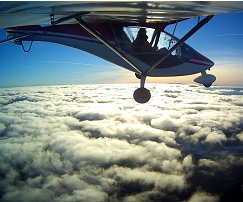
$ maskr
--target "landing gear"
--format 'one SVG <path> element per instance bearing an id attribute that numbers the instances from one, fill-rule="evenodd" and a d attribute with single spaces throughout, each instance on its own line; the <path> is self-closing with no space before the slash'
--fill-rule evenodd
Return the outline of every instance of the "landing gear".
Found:
<path id="1" fill-rule="evenodd" d="M 134 92 L 133 96 L 135 101 L 141 104 L 147 103 L 150 99 L 151 98 L 151 94 L 149 90 L 144 87 L 146 76 L 146 74 L 144 74 L 140 75 L 136 73 L 136 77 L 140 79 L 140 88 L 136 89 Z"/>

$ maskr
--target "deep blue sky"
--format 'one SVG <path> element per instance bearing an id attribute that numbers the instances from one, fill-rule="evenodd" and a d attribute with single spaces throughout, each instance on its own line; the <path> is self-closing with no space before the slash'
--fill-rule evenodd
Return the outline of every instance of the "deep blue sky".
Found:
<path id="1" fill-rule="evenodd" d="M 134 78 L 133 74 L 123 70 L 122 68 L 105 61 L 92 55 L 79 50 L 52 43 L 42 42 L 34 42 L 31 51 L 26 54 L 22 49 L 22 47 L 12 43 L 5 43 L 0 45 L 0 87 L 13 86 L 40 85 L 73 84 L 108 83 L 139 82 Z M 242 24 L 243 16 L 243 12 L 239 13 L 216 15 L 214 18 L 187 41 L 188 44 L 201 53 L 215 62 L 215 66 L 212 68 L 211 73 L 215 74 L 217 78 L 216 84 L 225 85 L 243 85 L 243 29 Z M 175 32 L 175 35 L 180 38 L 185 34 L 197 23 L 197 19 L 193 19 L 179 23 Z M 192 80 L 197 76 L 193 76 L 170 78 L 149 79 L 148 82 L 153 82 L 170 83 L 174 82 L 193 83 Z M 0 29 L 0 40 L 6 39 L 5 30 Z M 172 33 L 174 25 L 165 29 Z M 29 44 L 25 42 L 27 48 Z"/>

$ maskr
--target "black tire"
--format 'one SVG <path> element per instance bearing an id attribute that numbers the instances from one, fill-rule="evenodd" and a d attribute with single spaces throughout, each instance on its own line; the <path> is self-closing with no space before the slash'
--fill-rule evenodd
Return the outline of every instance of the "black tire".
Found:
<path id="1" fill-rule="evenodd" d="M 139 88 L 135 90 L 133 96 L 135 101 L 141 104 L 147 103 L 150 99 L 151 97 L 150 91 L 148 89 L 144 88 Z"/>

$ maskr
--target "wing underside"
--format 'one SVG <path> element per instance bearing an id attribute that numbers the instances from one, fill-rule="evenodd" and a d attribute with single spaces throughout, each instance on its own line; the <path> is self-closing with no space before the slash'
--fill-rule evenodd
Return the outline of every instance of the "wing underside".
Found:
<path id="1" fill-rule="evenodd" d="M 5 28 L 18 26 L 35 25 L 46 25 L 51 24 L 50 15 L 54 16 L 55 20 L 66 18 L 66 17 L 82 13 L 82 17 L 85 21 L 106 22 L 115 21 L 115 22 L 138 23 L 164 23 L 168 24 L 194 17 L 204 16 L 241 11 L 243 10 L 243 2 L 223 1 L 206 1 L 208 2 L 200 1 L 162 1 L 158 2 L 154 1 L 91 1 L 58 1 L 54 2 L 44 1 L 40 2 L 36 1 L 24 2 L 20 1 L 18 2 L 0 2 L 0 28 Z M 61 24 L 68 24 L 77 23 L 75 19 L 69 19 Z"/>

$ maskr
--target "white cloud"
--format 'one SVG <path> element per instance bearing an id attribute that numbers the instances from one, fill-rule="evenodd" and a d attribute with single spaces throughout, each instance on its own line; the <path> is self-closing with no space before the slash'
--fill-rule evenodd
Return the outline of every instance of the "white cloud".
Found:
<path id="1" fill-rule="evenodd" d="M 24 186 L 23 188 L 12 190 L 14 191 L 9 192 L 2 197 L 3 201 L 15 201 L 17 200 L 21 202 L 30 201 L 36 201 L 41 202 L 48 201 L 52 200 L 53 196 L 53 194 L 50 190 L 39 188 L 33 188 L 28 186 Z"/>
<path id="2" fill-rule="evenodd" d="M 203 167 L 204 166 L 209 167 L 213 169 L 217 168 L 221 165 L 220 164 L 212 160 L 208 159 L 200 159 L 198 165 L 199 166 Z"/>
<path id="3" fill-rule="evenodd" d="M 243 131 L 235 136 L 238 138 L 242 143 L 243 141 Z"/>
<path id="4" fill-rule="evenodd" d="M 229 178 L 239 178 L 243 176 L 239 171 L 242 167 L 243 158 L 239 156 L 242 146 L 243 116 L 243 110 L 241 105 L 242 95 L 238 89 L 222 89 L 218 87 L 207 89 L 193 85 L 159 85 L 151 84 L 146 87 L 152 91 L 152 97 L 148 104 L 141 105 L 136 103 L 131 96 L 137 85 L 105 85 L 36 87 L 22 88 L 0 89 L 0 174 L 3 180 L 0 181 L 0 194 L 5 201 L 14 201 L 17 197 L 19 201 L 147 201 L 158 201 L 162 199 L 169 201 L 193 201 L 198 200 L 217 201 L 218 197 L 214 188 L 207 188 L 208 182 L 221 189 L 216 192 L 224 194 L 224 189 L 216 184 L 213 179 L 208 177 L 226 173 Z M 200 186 L 197 180 L 199 175 L 200 179 Z"/>
<path id="5" fill-rule="evenodd" d="M 222 143 L 222 141 L 226 141 L 227 139 L 225 135 L 223 133 L 214 131 L 214 132 L 209 133 L 206 137 L 205 141 L 203 142 L 213 144 L 218 143 Z"/>
<path id="6" fill-rule="evenodd" d="M 83 190 L 76 190 L 73 192 L 71 198 L 70 196 L 64 200 L 62 201 L 70 201 L 75 200 L 73 201 L 87 202 L 91 202 L 95 201 L 100 202 L 106 201 L 107 197 L 108 198 L 106 193 L 102 192 L 98 190 L 92 189 L 85 189 Z"/>
<path id="7" fill-rule="evenodd" d="M 219 201 L 219 196 L 215 195 L 212 195 L 208 193 L 204 192 L 197 192 L 191 196 L 189 200 L 186 201 L 189 202 L 215 202 Z"/>
<path id="8" fill-rule="evenodd" d="M 138 168 L 134 169 L 114 166 L 110 168 L 110 171 L 108 171 L 110 175 L 115 175 L 115 177 L 122 181 L 129 182 L 137 182 L 137 184 L 141 186 L 141 184 L 148 185 L 153 185 L 155 190 L 156 189 L 167 189 L 172 192 L 173 191 L 179 190 L 180 191 L 185 188 L 185 176 L 183 175 L 176 175 L 161 173 L 162 172 L 147 171 L 142 168 Z"/>
<path id="9" fill-rule="evenodd" d="M 162 117 L 154 119 L 151 120 L 151 125 L 156 128 L 168 131 L 172 131 L 176 130 L 179 125 L 178 120 L 174 119 L 169 116 L 162 116 Z"/>
<path id="10" fill-rule="evenodd" d="M 4 124 L 0 123 L 0 134 L 4 132 L 6 128 Z"/>

